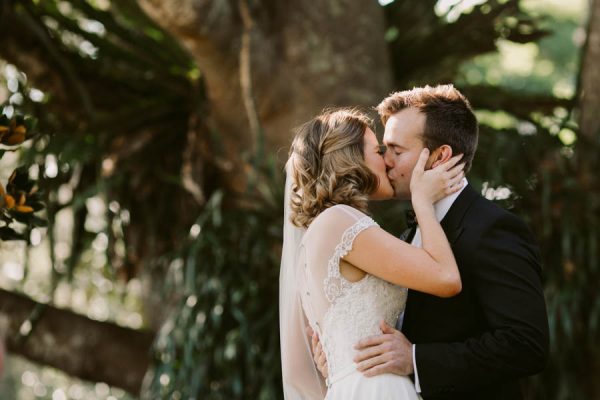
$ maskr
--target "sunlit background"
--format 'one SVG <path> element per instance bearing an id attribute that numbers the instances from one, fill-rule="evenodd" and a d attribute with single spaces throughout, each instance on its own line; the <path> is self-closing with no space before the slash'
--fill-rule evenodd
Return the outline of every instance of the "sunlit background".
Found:
<path id="1" fill-rule="evenodd" d="M 120 325 L 136 329 L 149 326 L 142 299 L 145 283 L 137 275 L 130 279 L 120 279 L 119 272 L 107 257 L 108 242 L 114 239 L 115 261 L 126 256 L 125 242 L 119 236 L 130 221 L 131 211 L 115 201 L 107 201 L 102 195 L 87 197 L 83 205 L 72 204 L 80 166 L 58 161 L 59 154 L 47 154 L 41 163 L 33 164 L 29 171 L 31 177 L 55 178 L 61 171 L 72 173 L 72 181 L 63 183 L 55 194 L 57 204 L 67 205 L 55 215 L 54 236 L 50 241 L 45 227 L 31 230 L 29 245 L 20 241 L 0 243 L 0 288 L 20 292 L 39 302 L 52 301 L 56 306 L 69 309 L 99 321 L 113 321 Z M 486 84 L 533 94 L 550 94 L 559 98 L 570 99 L 576 92 L 580 52 L 585 40 L 588 2 L 584 0 L 523 0 L 522 5 L 530 15 L 543 16 L 542 27 L 550 29 L 553 33 L 536 43 L 520 44 L 501 39 L 497 41 L 498 51 L 478 56 L 461 64 L 455 84 Z M 128 399 L 133 397 L 122 390 L 103 383 L 91 383 L 72 378 L 55 369 L 34 364 L 21 357 L 8 354 L 5 377 L 0 382 L 0 398 L 25 400 L 42 399 L 62 400 L 71 399 Z M 537 115 L 538 120 L 526 121 L 504 111 L 476 111 L 479 121 L 496 129 L 516 128 L 520 135 L 534 135 L 540 125 L 556 136 L 567 148 L 577 140 L 577 133 L 563 121 L 569 117 L 567 107 L 557 106 L 551 115 Z M 42 104 L 49 100 L 48 94 L 30 85 L 25 74 L 12 65 L 0 60 L 0 103 L 4 105 L 4 113 L 9 116 L 25 101 Z M 69 268 L 73 242 L 74 207 L 83 207 L 87 210 L 84 226 L 92 241 L 77 260 L 78 268 Z M 487 1 L 475 0 L 439 0 L 435 6 L 435 12 L 450 24 Z M 84 56 L 95 59 L 101 51 L 92 42 L 64 31 L 64 45 L 75 47 Z M 12 170 L 19 164 L 21 151 L 6 153 L 0 162 L 0 182 L 4 184 Z M 103 37 L 108 29 L 101 22 L 82 17 L 76 21 L 85 32 Z M 505 199 L 510 196 L 510 188 L 484 185 L 485 194 L 490 198 Z M 66 15 L 73 17 L 70 1 L 58 1 L 58 8 Z M 101 173 L 110 174 L 114 167 L 114 161 L 108 158 L 101 165 Z M 89 0 L 97 9 L 108 9 L 110 0 Z M 387 41 L 402 33 L 396 27 L 385 32 Z M 195 237 L 200 233 L 199 225 L 194 225 L 190 236 Z M 112 237 L 107 236 L 107 228 L 116 234 Z M 382 6 L 394 0 L 379 0 Z M 51 26 L 57 22 L 48 18 L 47 25 Z M 46 145 L 42 140 L 37 146 Z"/>

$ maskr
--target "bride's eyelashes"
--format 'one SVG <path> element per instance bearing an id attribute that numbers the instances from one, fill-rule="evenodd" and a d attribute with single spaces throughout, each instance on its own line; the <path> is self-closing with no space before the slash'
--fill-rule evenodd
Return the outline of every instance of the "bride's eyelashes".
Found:
<path id="1" fill-rule="evenodd" d="M 378 154 L 383 156 L 386 152 L 387 150 L 387 146 L 385 145 L 379 145 L 377 149 L 377 152 Z"/>

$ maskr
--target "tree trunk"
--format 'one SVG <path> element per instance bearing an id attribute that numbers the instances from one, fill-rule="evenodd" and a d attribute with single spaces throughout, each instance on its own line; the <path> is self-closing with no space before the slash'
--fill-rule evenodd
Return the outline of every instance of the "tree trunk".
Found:
<path id="1" fill-rule="evenodd" d="M 21 355 L 32 361 L 57 368 L 73 376 L 95 382 L 104 382 L 110 385 L 122 388 L 135 395 L 139 392 L 142 380 L 149 363 L 149 350 L 155 334 L 148 331 L 134 330 L 118 326 L 112 323 L 96 321 L 69 311 L 38 303 L 24 296 L 0 289 L 0 320 L 5 319 L 9 321 L 6 337 L 6 351 Z M 38 316 L 31 325 L 26 322 L 30 316 Z M 32 330 L 27 335 L 30 325 Z"/>
<path id="2" fill-rule="evenodd" d="M 245 89 L 241 83 L 240 59 L 244 61 L 244 50 L 248 50 L 252 92 L 268 150 L 288 149 L 293 128 L 328 106 L 374 106 L 391 88 L 390 66 L 384 34 L 384 21 L 382 7 L 375 1 L 334 0 L 322 3 L 317 8 L 311 0 L 301 0 L 284 3 L 266 0 L 248 5 L 248 0 L 233 1 L 193 0 L 138 0 L 138 2 L 155 21 L 181 41 L 196 61 L 204 78 L 212 116 L 221 137 L 228 142 L 228 148 L 235 152 L 252 146 L 248 111 L 244 104 Z M 246 43 L 241 39 L 245 29 L 249 39 Z M 239 12 L 248 9 L 248 15 Z"/>
<path id="3" fill-rule="evenodd" d="M 374 106 L 391 88 L 391 76 L 384 31 L 383 11 L 377 1 L 332 0 L 317 7 L 310 0 L 300 0 L 286 3 L 264 0 L 264 4 L 233 1 L 185 0 L 138 0 L 148 13 L 178 39 L 192 55 L 200 70 L 208 98 L 207 112 L 199 124 L 210 127 L 224 143 L 225 158 L 219 167 L 230 165 L 226 186 L 245 190 L 242 152 L 254 148 L 258 133 L 263 131 L 269 153 L 284 149 L 278 157 L 282 162 L 290 142 L 292 128 L 328 106 Z M 7 345 L 9 350 L 39 363 L 50 365 L 81 378 L 102 381 L 136 392 L 147 364 L 145 357 L 151 341 L 151 335 L 138 333 L 47 306 L 32 334 L 24 343 L 11 339 L 35 304 L 30 300 L 1 290 L 0 310 L 11 318 Z M 96 99 L 119 97 L 105 95 L 120 92 L 114 82 L 88 77 L 81 70 L 72 70 L 77 60 L 64 60 L 53 43 L 46 43 L 48 33 L 35 27 L 27 12 L 19 12 L 18 1 L 2 2 L 0 56 L 26 73 L 30 84 L 52 95 L 52 101 L 45 105 L 45 111 L 71 115 L 74 125 L 89 123 L 83 116 L 91 108 L 93 114 L 114 112 L 112 100 L 108 106 Z M 156 222 L 160 230 L 150 227 L 139 207 L 145 197 L 149 208 L 157 204 L 155 192 L 167 192 L 148 178 L 142 191 L 131 182 L 129 192 L 136 194 L 136 201 L 130 203 L 132 213 L 131 230 L 140 234 L 128 236 L 128 245 L 136 247 L 130 263 L 147 266 L 160 254 L 169 251 L 178 237 L 175 233 L 189 231 L 189 224 L 168 220 Z M 155 288 L 164 285 L 164 270 L 143 271 L 142 279 L 151 294 L 145 301 L 158 316 L 162 315 L 165 302 Z M 123 146 L 132 147 L 146 132 L 117 132 L 126 139 Z M 194 162 L 190 176 L 201 176 L 202 163 Z M 204 160 L 202 152 L 193 150 L 189 160 Z M 205 132 L 189 129 L 201 139 Z M 179 198 L 178 193 L 169 193 L 170 200 Z M 173 147 L 166 143 L 163 147 L 174 153 Z M 195 209 L 187 213 L 192 221 Z M 26 2 L 32 10 L 35 3 Z M 160 324 L 160 316 L 152 325 Z M 89 104 L 90 92 L 94 101 Z M 171 172 L 177 168 L 163 168 Z"/>
<path id="4" fill-rule="evenodd" d="M 9 321 L 6 317 L 0 316 L 0 382 L 2 379 L 4 371 L 5 357 L 5 340 L 6 332 L 8 328 Z"/>
<path id="5" fill-rule="evenodd" d="M 590 3 L 590 13 L 587 40 L 583 56 L 580 89 L 580 106 L 581 110 L 580 123 L 581 132 L 592 140 L 598 140 L 600 137 L 600 118 L 597 117 L 600 110 L 600 0 L 592 0 Z"/>
<path id="6" fill-rule="evenodd" d="M 585 180 L 580 178 L 580 182 L 593 182 L 598 180 L 591 177 L 597 176 L 597 146 L 589 146 L 585 143 L 591 142 L 596 144 L 600 143 L 600 119 L 598 115 L 600 108 L 600 0 L 589 0 L 589 18 L 586 41 L 582 58 L 579 94 L 580 117 L 579 121 L 581 133 L 588 139 L 581 143 L 579 150 L 580 155 L 585 158 L 585 164 L 580 167 L 580 175 L 584 175 Z M 600 382 L 596 379 L 590 379 L 585 383 L 588 387 L 590 398 L 600 399 Z M 600 360 L 596 357 L 590 357 L 589 376 L 597 376 L 600 371 Z"/>

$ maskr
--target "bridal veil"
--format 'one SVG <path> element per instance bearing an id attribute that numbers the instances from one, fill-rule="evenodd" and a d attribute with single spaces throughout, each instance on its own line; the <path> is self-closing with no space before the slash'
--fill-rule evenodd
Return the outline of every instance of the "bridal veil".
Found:
<path id="1" fill-rule="evenodd" d="M 301 303 L 300 289 L 304 279 L 301 261 L 302 257 L 301 245 L 305 229 L 297 227 L 290 221 L 293 178 L 293 153 L 286 164 L 286 177 L 284 213 L 284 233 L 281 263 L 279 289 L 280 338 L 281 346 L 282 371 L 284 398 L 288 400 L 315 399 L 323 399 L 327 391 L 324 382 L 313 361 L 310 342 L 306 332 L 309 325 Z"/>

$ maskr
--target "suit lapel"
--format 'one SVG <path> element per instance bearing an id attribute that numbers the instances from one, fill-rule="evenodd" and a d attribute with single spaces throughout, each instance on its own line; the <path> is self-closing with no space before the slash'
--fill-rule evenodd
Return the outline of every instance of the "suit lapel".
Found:
<path id="1" fill-rule="evenodd" d="M 440 223 L 451 245 L 454 244 L 464 230 L 463 220 L 466 213 L 472 204 L 480 195 L 473 189 L 471 185 L 467 185 L 457 198 L 450 208 L 445 216 Z"/>
<path id="2" fill-rule="evenodd" d="M 467 185 L 454 202 L 440 223 L 448 239 L 451 246 L 453 246 L 465 229 L 463 222 L 464 216 L 472 204 L 480 195 L 473 189 L 471 185 Z M 407 301 L 406 310 L 405 325 L 410 319 L 409 315 L 415 313 L 419 313 L 419 304 L 426 294 L 421 293 L 413 290 L 409 290 Z"/>

